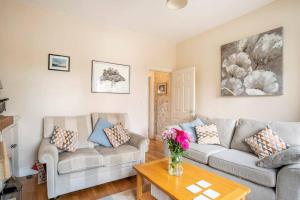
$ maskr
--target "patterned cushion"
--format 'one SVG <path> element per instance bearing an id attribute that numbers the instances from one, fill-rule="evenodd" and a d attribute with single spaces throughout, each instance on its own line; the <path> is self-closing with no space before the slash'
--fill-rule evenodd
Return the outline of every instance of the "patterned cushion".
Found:
<path id="1" fill-rule="evenodd" d="M 61 150 L 65 151 L 69 151 L 73 152 L 76 151 L 78 140 L 78 133 L 73 131 L 65 130 L 57 126 L 55 126 L 54 129 L 52 136 L 50 140 L 50 143 L 55 145 L 55 146 Z"/>
<path id="2" fill-rule="evenodd" d="M 250 147 L 255 154 L 261 158 L 263 158 L 267 156 L 276 154 L 276 153 L 286 149 L 290 146 L 289 145 L 283 141 L 280 137 L 269 128 L 265 128 L 256 134 L 252 136 L 245 139 L 245 141 Z"/>
<path id="3" fill-rule="evenodd" d="M 121 123 L 119 123 L 110 128 L 105 128 L 104 131 L 111 144 L 114 146 L 112 147 L 117 147 L 125 143 L 130 140 L 130 136 L 129 135 Z"/>
<path id="4" fill-rule="evenodd" d="M 197 126 L 195 127 L 197 138 L 197 143 L 200 144 L 220 144 L 220 142 L 219 138 L 216 124 L 211 124 L 209 125 L 203 125 Z"/>

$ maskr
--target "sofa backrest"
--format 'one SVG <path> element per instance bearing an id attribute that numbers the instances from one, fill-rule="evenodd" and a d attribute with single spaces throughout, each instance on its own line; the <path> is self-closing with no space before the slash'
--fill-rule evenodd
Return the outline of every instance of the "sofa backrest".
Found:
<path id="1" fill-rule="evenodd" d="M 237 120 L 233 119 L 211 118 L 213 119 L 209 119 L 210 122 L 216 124 L 221 145 L 227 148 L 230 148 L 231 141 L 235 131 Z"/>
<path id="2" fill-rule="evenodd" d="M 249 137 L 257 133 L 268 126 L 269 127 L 287 143 L 291 145 L 291 146 L 300 145 L 300 122 L 280 122 L 276 121 L 272 122 L 261 121 L 246 119 L 239 119 L 236 128 L 231 144 L 231 148 L 247 152 L 251 152 L 250 146 L 245 143 L 245 138 Z"/>
<path id="3" fill-rule="evenodd" d="M 271 123 L 267 122 L 266 122 L 248 119 L 239 119 L 233 136 L 231 144 L 231 148 L 234 149 L 240 150 L 246 152 L 252 152 L 248 144 L 245 143 L 245 138 L 249 137 L 255 134 L 260 131 L 266 127 Z"/>
<path id="4" fill-rule="evenodd" d="M 284 122 L 274 121 L 276 122 L 271 122 L 270 126 L 274 132 L 280 136 L 284 141 L 292 146 L 300 145 L 300 122 Z"/>
<path id="5" fill-rule="evenodd" d="M 51 137 L 52 134 L 54 129 L 54 126 L 58 126 L 64 129 L 78 132 L 78 148 L 93 148 L 94 144 L 93 143 L 88 141 L 88 139 L 92 131 L 91 115 L 83 115 L 81 116 L 69 116 L 65 117 L 59 116 L 55 116 L 45 117 L 44 120 L 44 137 L 47 138 Z"/>
<path id="6" fill-rule="evenodd" d="M 92 120 L 92 124 L 93 130 L 96 125 L 97 121 L 100 119 L 105 119 L 110 122 L 114 124 L 118 123 L 122 123 L 123 126 L 127 129 L 129 129 L 128 118 L 128 117 L 127 113 L 92 113 L 91 116 Z"/>
<path id="7" fill-rule="evenodd" d="M 203 123 L 208 124 L 216 124 L 220 141 L 221 145 L 227 148 L 230 148 L 230 144 L 234 133 L 237 121 L 238 120 L 233 119 L 217 118 L 210 118 L 200 115 L 197 116 Z"/>

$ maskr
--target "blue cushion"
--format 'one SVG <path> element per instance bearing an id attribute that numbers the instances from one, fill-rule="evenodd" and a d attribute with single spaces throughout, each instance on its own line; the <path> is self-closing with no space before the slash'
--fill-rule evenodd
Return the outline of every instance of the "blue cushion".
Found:
<path id="1" fill-rule="evenodd" d="M 105 128 L 110 128 L 114 125 L 106 120 L 102 119 L 100 121 L 99 119 L 92 133 L 89 138 L 89 141 L 102 145 L 106 147 L 112 147 L 112 146 L 107 137 L 104 131 Z"/>
<path id="2" fill-rule="evenodd" d="M 188 133 L 189 133 L 189 135 L 191 138 L 192 142 L 196 142 L 196 137 L 195 126 L 205 125 L 204 124 L 198 117 L 196 120 L 189 122 L 181 124 L 178 125 L 182 128 L 182 129 Z"/>

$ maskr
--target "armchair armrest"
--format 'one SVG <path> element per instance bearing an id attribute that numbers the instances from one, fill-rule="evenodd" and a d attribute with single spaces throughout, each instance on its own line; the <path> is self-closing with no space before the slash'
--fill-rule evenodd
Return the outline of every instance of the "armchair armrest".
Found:
<path id="1" fill-rule="evenodd" d="M 278 172 L 276 188 L 276 192 L 277 200 L 283 200 L 300 199 L 300 164 L 291 164 L 293 165 L 288 165 L 280 169 L 280 171 Z"/>
<path id="2" fill-rule="evenodd" d="M 49 143 L 49 138 L 44 138 L 41 143 L 39 148 L 38 155 L 39 162 L 44 163 L 46 163 L 47 169 L 47 188 L 48 196 L 49 198 L 53 198 L 56 197 L 56 186 L 55 188 L 58 172 L 57 173 L 58 155 L 58 150 L 56 146 L 52 144 Z"/>

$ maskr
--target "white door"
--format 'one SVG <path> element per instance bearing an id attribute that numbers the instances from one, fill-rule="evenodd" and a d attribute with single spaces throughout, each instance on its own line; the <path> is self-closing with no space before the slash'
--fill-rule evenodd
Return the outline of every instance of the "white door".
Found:
<path id="1" fill-rule="evenodd" d="M 172 100 L 171 98 L 172 106 L 171 113 L 172 119 L 172 123 L 175 124 L 182 122 L 187 121 L 191 119 L 195 116 L 195 67 L 189 67 L 191 68 L 186 68 L 178 70 L 172 72 L 172 81 L 171 85 L 172 91 Z"/>

